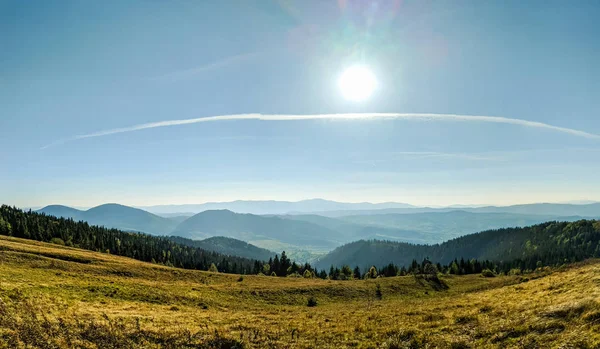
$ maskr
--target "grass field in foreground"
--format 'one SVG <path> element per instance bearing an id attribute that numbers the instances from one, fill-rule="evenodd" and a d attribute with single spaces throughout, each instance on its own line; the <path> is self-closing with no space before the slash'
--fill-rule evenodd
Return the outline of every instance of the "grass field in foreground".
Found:
<path id="1" fill-rule="evenodd" d="M 355 347 L 359 348 L 600 348 L 600 261 L 594 260 L 558 270 L 539 272 L 521 276 L 503 276 L 486 278 L 476 275 L 442 277 L 449 289 L 437 291 L 435 286 L 412 276 L 346 281 L 229 275 L 171 268 L 110 255 L 15 238 L 0 237 L 0 347 L 87 348 L 171 347 L 208 348 L 321 348 Z M 316 298 L 317 306 L 308 308 L 307 299 Z M 377 284 L 381 288 L 382 299 L 376 296 Z"/>

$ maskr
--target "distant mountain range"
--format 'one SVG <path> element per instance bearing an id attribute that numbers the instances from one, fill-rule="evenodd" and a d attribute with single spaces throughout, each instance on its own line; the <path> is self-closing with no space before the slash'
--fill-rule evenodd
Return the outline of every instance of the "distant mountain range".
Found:
<path id="1" fill-rule="evenodd" d="M 458 210 L 475 213 L 507 213 L 537 215 L 566 216 L 596 216 L 600 215 L 600 203 L 582 204 L 566 204 L 544 203 L 537 203 L 535 204 L 528 204 L 505 206 L 459 207 L 434 208 L 426 207 L 396 208 L 380 209 L 354 210 L 341 210 L 314 212 L 320 215 L 330 217 L 340 217 L 354 215 L 367 215 L 388 214 L 392 213 L 397 214 L 427 213 L 430 212 L 449 212 Z"/>
<path id="2" fill-rule="evenodd" d="M 392 202 L 380 203 L 371 203 L 367 202 L 359 203 L 349 203 L 339 202 L 321 199 L 311 199 L 294 202 L 269 200 L 265 201 L 240 200 L 229 202 L 213 202 L 201 204 L 171 205 L 144 206 L 140 208 L 153 213 L 162 215 L 167 214 L 178 214 L 188 212 L 200 212 L 208 210 L 229 210 L 238 213 L 248 213 L 260 215 L 267 214 L 286 214 L 292 212 L 317 212 L 343 210 L 368 210 L 398 208 L 411 208 L 416 207 L 409 204 Z"/>
<path id="3" fill-rule="evenodd" d="M 254 243 L 260 246 L 264 246 L 259 242 L 277 241 L 292 245 L 301 246 L 305 249 L 314 250 L 329 250 L 341 244 L 347 240 L 343 233 L 306 221 L 292 220 L 274 216 L 262 216 L 250 214 L 241 214 L 232 212 L 228 210 L 208 210 L 192 216 L 177 226 L 172 234 L 196 239 L 214 236 L 226 236 Z"/>
<path id="4" fill-rule="evenodd" d="M 51 215 L 86 221 L 90 224 L 168 236 L 174 235 L 196 240 L 220 236 L 237 239 L 273 251 L 304 251 L 307 259 L 313 253 L 324 253 L 344 244 L 358 240 L 386 240 L 419 244 L 429 244 L 440 243 L 464 235 L 486 230 L 529 225 L 550 221 L 574 221 L 583 218 L 600 218 L 600 203 L 583 205 L 563 204 L 537 204 L 500 207 L 488 207 L 453 209 L 413 208 L 394 208 L 340 211 L 353 214 L 333 217 L 323 216 L 332 210 L 322 214 L 268 215 L 243 214 L 225 210 L 207 210 L 191 216 L 180 216 L 164 217 L 139 209 L 116 204 L 104 204 L 85 211 L 59 205 L 47 206 L 38 211 Z M 319 207 L 330 207 L 328 203 Z M 322 200 L 314 201 L 321 204 Z"/>

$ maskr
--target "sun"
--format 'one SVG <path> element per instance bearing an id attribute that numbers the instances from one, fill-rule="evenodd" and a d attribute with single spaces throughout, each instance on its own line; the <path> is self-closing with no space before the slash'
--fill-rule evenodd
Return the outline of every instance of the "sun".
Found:
<path id="1" fill-rule="evenodd" d="M 340 76 L 338 80 L 338 85 L 344 97 L 350 101 L 359 102 L 367 100 L 373 93 L 377 86 L 377 81 L 375 76 L 368 67 L 361 65 L 355 65 L 346 69 Z"/>

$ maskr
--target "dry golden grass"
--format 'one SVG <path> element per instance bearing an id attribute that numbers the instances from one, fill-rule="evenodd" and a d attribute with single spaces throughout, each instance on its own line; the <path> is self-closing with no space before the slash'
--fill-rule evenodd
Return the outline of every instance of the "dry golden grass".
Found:
<path id="1" fill-rule="evenodd" d="M 410 276 L 371 280 L 337 281 L 249 276 L 228 275 L 170 268 L 106 254 L 13 238 L 0 237 L 0 347 L 111 347 L 115 348 L 150 347 L 231 348 L 235 347 L 310 348 L 314 347 L 403 348 L 600 348 L 600 261 L 592 261 L 559 270 L 540 272 L 527 275 L 486 278 L 476 275 L 442 277 L 450 289 L 438 291 L 426 281 Z M 374 294 L 378 283 L 384 297 L 380 301 Z M 318 306 L 307 307 L 310 296 L 317 300 Z"/>

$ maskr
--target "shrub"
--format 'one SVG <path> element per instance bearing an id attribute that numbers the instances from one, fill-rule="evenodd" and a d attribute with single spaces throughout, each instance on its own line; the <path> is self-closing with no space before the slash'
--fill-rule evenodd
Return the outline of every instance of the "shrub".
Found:
<path id="1" fill-rule="evenodd" d="M 489 269 L 484 269 L 481 273 L 482 276 L 485 277 L 494 277 L 496 276 L 494 272 Z"/>
<path id="2" fill-rule="evenodd" d="M 55 237 L 51 239 L 50 242 L 51 243 L 64 246 L 65 244 L 65 243 L 61 238 Z"/>
<path id="3" fill-rule="evenodd" d="M 307 304 L 308 307 L 313 307 L 317 306 L 317 300 L 313 297 L 312 296 L 308 299 Z"/>
<path id="4" fill-rule="evenodd" d="M 521 269 L 518 268 L 514 268 L 510 270 L 508 274 L 511 275 L 521 275 Z"/>

